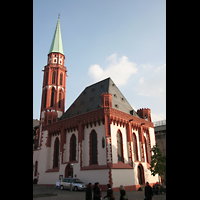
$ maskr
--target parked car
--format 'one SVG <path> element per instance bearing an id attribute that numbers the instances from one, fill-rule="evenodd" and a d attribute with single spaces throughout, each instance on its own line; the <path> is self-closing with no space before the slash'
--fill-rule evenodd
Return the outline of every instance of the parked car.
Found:
<path id="1" fill-rule="evenodd" d="M 54 187 L 59 188 L 60 186 L 60 181 L 59 179 L 56 183 L 56 186 Z"/>
<path id="2" fill-rule="evenodd" d="M 80 179 L 76 178 L 62 178 L 60 182 L 60 188 L 61 190 L 66 189 L 70 189 L 70 184 L 72 184 L 72 188 L 74 191 L 81 190 L 85 190 L 86 188 L 86 186 Z"/>

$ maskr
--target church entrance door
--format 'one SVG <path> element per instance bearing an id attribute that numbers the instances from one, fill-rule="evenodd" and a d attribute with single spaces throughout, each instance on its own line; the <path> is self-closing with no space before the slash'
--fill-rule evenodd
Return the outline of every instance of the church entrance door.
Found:
<path id="1" fill-rule="evenodd" d="M 138 166 L 138 180 L 140 185 L 145 184 L 144 171 L 143 167 L 140 163 Z"/>
<path id="2" fill-rule="evenodd" d="M 66 166 L 65 171 L 65 178 L 68 178 L 70 175 L 72 179 L 73 177 L 73 169 L 71 165 L 70 164 L 70 163 Z"/>

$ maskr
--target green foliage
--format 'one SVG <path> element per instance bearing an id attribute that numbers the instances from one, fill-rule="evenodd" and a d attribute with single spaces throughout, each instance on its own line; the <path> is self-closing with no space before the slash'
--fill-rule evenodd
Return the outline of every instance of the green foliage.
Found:
<path id="1" fill-rule="evenodd" d="M 157 143 L 156 146 L 155 144 L 151 150 L 153 152 L 153 156 L 151 156 L 151 164 L 150 162 L 151 167 L 148 169 L 151 171 L 151 175 L 156 176 L 154 175 L 159 174 L 159 176 L 163 174 L 166 170 L 166 157 L 161 155 L 163 154 L 162 153 L 160 149 L 159 150 Z"/>

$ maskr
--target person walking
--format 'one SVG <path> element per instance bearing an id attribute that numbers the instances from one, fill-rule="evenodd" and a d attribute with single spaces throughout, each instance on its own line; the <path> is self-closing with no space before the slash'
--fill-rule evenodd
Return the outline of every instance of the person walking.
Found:
<path id="1" fill-rule="evenodd" d="M 86 189 L 86 200 L 92 200 L 92 187 L 91 183 L 89 183 Z"/>
<path id="2" fill-rule="evenodd" d="M 97 182 L 96 182 L 94 187 L 93 190 L 94 193 L 93 200 L 101 200 L 100 195 L 101 192 L 99 187 L 99 183 Z"/>
<path id="3" fill-rule="evenodd" d="M 145 194 L 146 200 L 152 200 L 153 193 L 152 188 L 149 184 L 150 183 L 146 182 L 145 190 Z"/>
<path id="4" fill-rule="evenodd" d="M 120 189 L 119 187 L 120 193 L 120 200 L 128 200 L 128 198 L 127 198 L 125 189 L 123 185 L 120 185 Z"/>
<path id="5" fill-rule="evenodd" d="M 113 195 L 113 190 L 111 188 L 110 184 L 107 184 L 108 189 L 107 190 L 107 194 L 104 198 L 105 200 L 106 196 L 108 200 L 111 200 L 111 195 Z"/>

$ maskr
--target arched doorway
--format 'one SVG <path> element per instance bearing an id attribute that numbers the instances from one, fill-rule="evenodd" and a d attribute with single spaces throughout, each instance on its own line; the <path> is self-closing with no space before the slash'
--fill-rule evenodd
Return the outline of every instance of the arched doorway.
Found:
<path id="1" fill-rule="evenodd" d="M 144 171 L 143 167 L 140 163 L 138 166 L 138 180 L 140 185 L 141 185 L 145 184 Z"/>
<path id="2" fill-rule="evenodd" d="M 65 171 L 65 178 L 68 178 L 70 175 L 72 179 L 73 177 L 73 168 L 70 164 L 70 163 L 66 166 Z"/>

